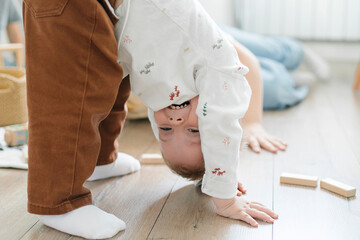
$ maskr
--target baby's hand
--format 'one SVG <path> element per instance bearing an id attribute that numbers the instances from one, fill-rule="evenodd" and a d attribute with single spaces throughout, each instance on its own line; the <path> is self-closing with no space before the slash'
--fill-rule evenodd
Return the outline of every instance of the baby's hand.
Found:
<path id="1" fill-rule="evenodd" d="M 279 150 L 285 151 L 287 146 L 287 144 L 279 139 L 269 135 L 260 123 L 252 123 L 250 124 L 246 124 L 243 126 L 244 130 L 244 137 L 247 142 L 252 150 L 257 153 L 260 153 L 261 149 L 259 148 L 261 147 L 271 152 L 275 153 Z"/>
<path id="2" fill-rule="evenodd" d="M 249 202 L 242 198 L 236 197 L 230 199 L 225 199 L 211 198 L 216 206 L 216 213 L 221 216 L 230 218 L 244 221 L 254 227 L 258 227 L 258 223 L 253 219 L 255 218 L 259 219 L 269 223 L 273 223 L 274 219 L 278 219 L 278 215 L 263 205 L 259 203 L 255 202 Z"/>

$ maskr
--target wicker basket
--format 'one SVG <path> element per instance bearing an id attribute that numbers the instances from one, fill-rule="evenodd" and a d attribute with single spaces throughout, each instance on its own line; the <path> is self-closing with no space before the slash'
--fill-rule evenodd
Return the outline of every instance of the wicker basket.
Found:
<path id="1" fill-rule="evenodd" d="M 26 94 L 26 87 L 25 74 L 24 70 L 17 68 L 0 68 L 0 126 L 4 126 L 18 124 L 27 122 L 27 117 Z"/>

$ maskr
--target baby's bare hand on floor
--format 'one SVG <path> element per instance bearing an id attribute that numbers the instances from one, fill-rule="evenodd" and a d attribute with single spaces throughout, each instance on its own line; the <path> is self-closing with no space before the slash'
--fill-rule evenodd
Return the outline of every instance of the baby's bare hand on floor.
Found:
<path id="1" fill-rule="evenodd" d="M 235 197 L 231 199 L 222 199 L 212 198 L 214 203 L 216 206 L 216 211 L 218 215 L 225 217 L 244 221 L 254 227 L 257 227 L 258 225 L 257 221 L 254 218 L 270 223 L 274 223 L 274 219 L 278 219 L 278 215 L 274 212 L 260 203 L 247 201 L 243 198 Z"/>
<path id="2" fill-rule="evenodd" d="M 250 147 L 254 152 L 259 153 L 261 152 L 261 148 L 262 148 L 269 151 L 273 153 L 275 153 L 279 150 L 285 151 L 287 147 L 287 143 L 286 143 L 279 139 L 268 134 L 260 123 L 251 123 L 253 124 L 248 124 L 244 125 L 244 137 Z"/>

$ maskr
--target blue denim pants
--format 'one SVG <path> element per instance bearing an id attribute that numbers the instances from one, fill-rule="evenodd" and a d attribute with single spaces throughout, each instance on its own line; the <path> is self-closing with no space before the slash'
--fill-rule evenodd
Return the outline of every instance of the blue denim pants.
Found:
<path id="1" fill-rule="evenodd" d="M 223 31 L 232 36 L 233 38 L 246 47 L 258 58 L 261 68 L 261 72 L 263 83 L 264 100 L 263 105 L 264 109 L 283 109 L 287 107 L 292 106 L 298 103 L 306 97 L 308 91 L 307 87 L 295 87 L 295 82 L 289 71 L 295 70 L 301 63 L 303 59 L 303 48 L 301 43 L 293 39 L 284 37 L 272 37 L 246 32 L 237 28 L 223 25 L 221 27 Z"/>

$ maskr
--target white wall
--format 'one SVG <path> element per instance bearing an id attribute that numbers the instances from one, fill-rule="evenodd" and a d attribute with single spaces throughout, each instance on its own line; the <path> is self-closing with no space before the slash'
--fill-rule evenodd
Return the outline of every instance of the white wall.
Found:
<path id="1" fill-rule="evenodd" d="M 242 5 L 238 9 L 238 13 L 240 17 L 241 25 L 244 30 L 261 34 L 272 35 L 279 35 L 293 37 L 305 40 L 316 40 L 355 41 L 360 41 L 360 0 L 266 0 L 237 0 Z"/>
<path id="2" fill-rule="evenodd" d="M 199 0 L 199 1 L 203 6 L 205 9 L 214 20 L 219 23 L 230 25 L 234 25 L 234 15 L 233 4 L 233 0 Z"/>

